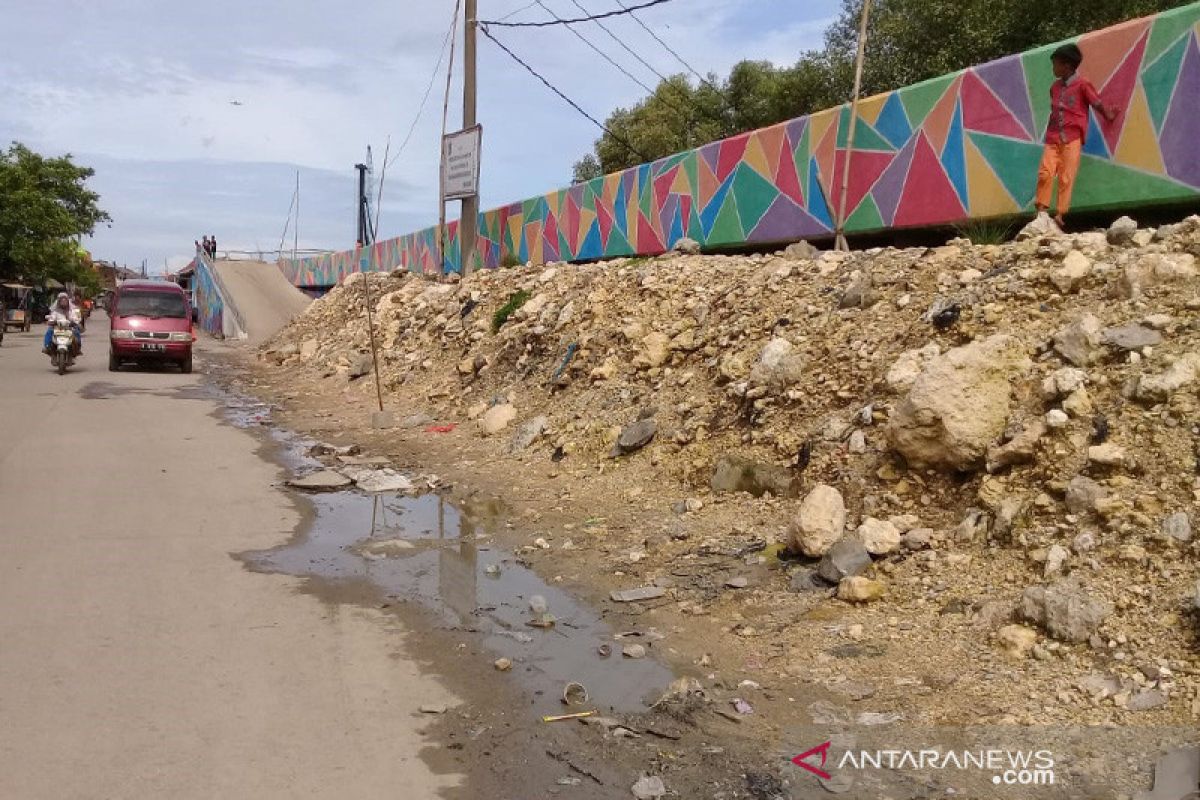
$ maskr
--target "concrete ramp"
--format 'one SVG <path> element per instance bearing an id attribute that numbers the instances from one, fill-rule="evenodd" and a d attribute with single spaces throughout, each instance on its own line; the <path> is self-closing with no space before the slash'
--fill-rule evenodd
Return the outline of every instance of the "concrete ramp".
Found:
<path id="1" fill-rule="evenodd" d="M 256 344 L 266 341 L 306 308 L 312 299 L 288 282 L 276 265 L 258 261 L 219 260 L 213 263 L 227 303 L 231 305 L 244 323 L 245 331 L 250 342 Z"/>

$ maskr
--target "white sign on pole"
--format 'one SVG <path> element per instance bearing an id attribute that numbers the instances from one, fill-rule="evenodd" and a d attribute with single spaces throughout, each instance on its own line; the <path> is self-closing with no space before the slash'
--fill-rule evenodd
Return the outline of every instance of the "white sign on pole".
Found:
<path id="1" fill-rule="evenodd" d="M 478 195 L 482 126 L 476 126 L 445 135 L 443 139 L 442 167 L 442 183 L 443 193 L 446 200 L 462 199 Z"/>

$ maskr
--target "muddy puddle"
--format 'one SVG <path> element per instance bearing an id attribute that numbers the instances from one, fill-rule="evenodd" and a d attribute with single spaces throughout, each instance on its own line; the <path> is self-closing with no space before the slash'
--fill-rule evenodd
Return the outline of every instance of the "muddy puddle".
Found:
<path id="1" fill-rule="evenodd" d="M 367 494 L 352 490 L 317 494 L 295 493 L 311 509 L 310 519 L 291 542 L 273 549 L 239 555 L 252 570 L 306 577 L 310 590 L 336 597 L 352 596 L 379 606 L 406 605 L 420 609 L 431 624 L 474 635 L 494 657 L 512 660 L 511 675 L 528 691 L 538 714 L 560 714 L 593 709 L 625 713 L 642 711 L 662 693 L 674 675 L 653 656 L 657 638 L 655 630 L 615 631 L 596 611 L 541 578 L 492 540 L 507 522 L 504 506 L 497 502 L 455 504 L 441 494 Z M 285 468 L 294 473 L 313 471 L 324 465 L 305 454 L 314 442 L 268 427 L 269 435 L 277 441 Z M 227 418 L 238 427 L 265 426 L 270 409 L 250 401 L 227 400 Z M 568 706 L 561 701 L 565 686 L 573 681 L 586 687 L 589 701 Z M 627 658 L 621 652 L 630 644 L 640 644 L 648 652 L 644 658 Z M 501 678 L 489 661 L 476 665 L 490 679 Z"/>

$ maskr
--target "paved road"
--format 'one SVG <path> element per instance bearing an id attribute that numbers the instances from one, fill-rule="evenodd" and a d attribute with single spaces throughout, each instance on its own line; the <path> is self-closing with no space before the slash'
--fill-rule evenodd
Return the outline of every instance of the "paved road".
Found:
<path id="1" fill-rule="evenodd" d="M 311 303 L 311 298 L 289 283 L 276 265 L 257 261 L 229 260 L 217 260 L 214 265 L 224 286 L 231 295 L 229 299 L 241 314 L 248 328 L 246 332 L 253 345 L 267 340 Z"/>
<path id="2" fill-rule="evenodd" d="M 404 635 L 395 622 L 360 608 L 328 605 L 293 590 L 293 578 L 247 573 L 229 553 L 272 546 L 286 539 L 299 517 L 281 493 L 269 487 L 278 477 L 276 468 L 255 455 L 257 440 L 215 418 L 213 401 L 194 398 L 200 377 L 168 372 L 107 372 L 100 319 L 94 321 L 80 365 L 60 378 L 39 351 L 39 334 L 8 334 L 0 347 L 0 798 L 430 798 L 456 778 L 433 776 L 416 755 L 423 746 L 416 709 L 422 702 L 455 702 L 405 657 Z"/>

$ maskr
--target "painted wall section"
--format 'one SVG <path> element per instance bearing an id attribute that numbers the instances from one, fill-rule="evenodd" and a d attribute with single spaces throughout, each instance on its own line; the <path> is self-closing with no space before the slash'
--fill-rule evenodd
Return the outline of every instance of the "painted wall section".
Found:
<path id="1" fill-rule="evenodd" d="M 847 105 L 740 135 L 576 186 L 480 213 L 478 255 L 485 267 L 496 267 L 510 254 L 525 263 L 661 253 L 685 235 L 709 248 L 832 236 L 849 124 Z M 862 100 L 850 167 L 846 227 L 848 234 L 937 225 L 1030 212 L 1049 109 L 1050 53 L 1059 42 Z M 1093 114 L 1073 201 L 1076 212 L 1200 200 L 1200 2 L 1078 37 L 1084 60 L 1080 72 L 1096 86 L 1105 102 L 1123 109 L 1113 124 Z M 438 274 L 436 226 L 375 244 L 366 254 L 370 270 L 404 270 Z M 361 254 L 352 250 L 298 260 L 282 259 L 280 267 L 295 285 L 329 287 L 359 267 Z M 457 221 L 447 225 L 447 268 L 461 270 Z"/>
<path id="2" fill-rule="evenodd" d="M 190 266 L 194 268 L 194 301 L 198 316 L 198 323 L 201 329 L 214 336 L 225 338 L 224 319 L 224 304 L 219 290 L 213 277 L 211 266 L 203 255 L 197 253 Z"/>

